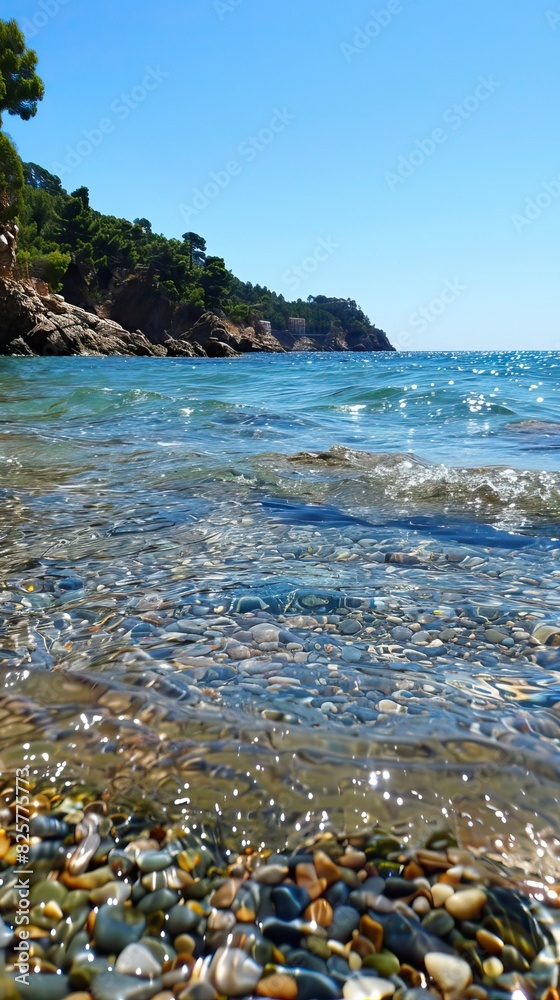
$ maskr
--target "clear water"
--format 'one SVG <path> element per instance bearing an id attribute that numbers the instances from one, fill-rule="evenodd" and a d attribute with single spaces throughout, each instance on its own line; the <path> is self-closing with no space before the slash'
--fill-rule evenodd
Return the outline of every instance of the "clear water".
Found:
<path id="1" fill-rule="evenodd" d="M 7 770 L 27 753 L 45 780 L 67 788 L 79 782 L 122 803 L 142 801 L 157 813 L 214 826 L 231 843 L 292 842 L 319 829 L 360 830 L 380 821 L 416 846 L 435 830 L 451 830 L 460 843 L 523 878 L 557 880 L 560 845 L 559 823 L 560 649 L 539 650 L 525 639 L 508 646 L 481 645 L 476 638 L 494 624 L 560 625 L 560 353 L 246 356 L 236 361 L 124 359 L 0 359 L 0 606 L 2 633 L 0 760 Z M 196 661 L 170 625 L 174 618 L 202 631 L 243 625 L 239 600 L 257 598 L 267 615 L 318 653 L 312 664 L 282 663 L 271 649 L 249 677 L 236 662 L 220 656 L 219 640 Z M 476 624 L 463 632 L 464 645 L 446 644 L 420 659 L 405 659 L 389 635 L 395 617 L 460 625 L 459 615 Z M 343 641 L 357 650 L 332 681 L 326 632 L 304 620 L 328 615 L 352 601 L 369 615 L 369 632 Z M 345 713 L 345 698 L 372 705 L 376 719 Z M 382 698 L 399 702 L 400 712 L 377 712 Z M 321 711 L 321 688 L 335 710 Z"/>

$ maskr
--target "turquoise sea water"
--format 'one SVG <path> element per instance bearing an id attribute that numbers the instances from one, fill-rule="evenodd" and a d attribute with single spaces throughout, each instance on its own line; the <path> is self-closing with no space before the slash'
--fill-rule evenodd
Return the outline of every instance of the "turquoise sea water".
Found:
<path id="1" fill-rule="evenodd" d="M 462 844 L 517 872 L 556 879 L 559 859 L 560 695 L 560 592 L 560 354 L 521 353 L 246 356 L 235 361 L 124 359 L 0 359 L 0 554 L 3 714 L 0 750 L 4 767 L 13 766 L 25 744 L 48 782 L 82 782 L 127 803 L 141 796 L 152 810 L 220 826 L 220 835 L 257 843 L 292 839 L 320 828 L 355 829 L 380 821 L 419 843 L 431 829 L 450 829 Z M 233 628 L 254 626 L 254 615 L 289 632 L 300 659 L 272 648 L 236 661 L 222 644 Z M 392 633 L 417 623 L 429 638 L 417 644 Z M 341 618 L 361 615 L 357 633 L 337 629 Z"/>

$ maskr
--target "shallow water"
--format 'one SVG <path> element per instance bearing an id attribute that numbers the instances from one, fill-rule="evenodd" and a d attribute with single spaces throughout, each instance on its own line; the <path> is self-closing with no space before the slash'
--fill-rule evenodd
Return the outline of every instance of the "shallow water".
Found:
<path id="1" fill-rule="evenodd" d="M 382 823 L 414 847 L 440 829 L 521 881 L 530 877 L 543 891 L 558 879 L 559 835 L 560 637 L 560 354 L 465 354 L 248 356 L 235 361 L 119 359 L 0 359 L 1 612 L 3 628 L 0 763 L 4 772 L 30 758 L 41 780 L 63 787 L 82 782 L 95 793 L 169 817 L 214 827 L 226 844 L 293 844 L 323 829 L 351 832 Z M 248 638 L 231 640 L 261 622 L 277 625 L 289 636 L 255 649 Z M 429 640 L 396 639 L 391 631 L 414 624 Z M 539 624 L 551 626 L 541 643 L 532 635 Z M 501 628 L 506 644 L 487 637 Z"/>

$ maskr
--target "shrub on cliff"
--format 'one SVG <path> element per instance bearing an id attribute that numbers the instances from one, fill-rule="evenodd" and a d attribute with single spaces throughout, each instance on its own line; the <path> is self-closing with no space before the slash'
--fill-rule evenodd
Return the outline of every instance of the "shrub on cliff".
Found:
<path id="1" fill-rule="evenodd" d="M 38 279 L 47 283 L 53 291 L 59 291 L 62 286 L 63 279 L 68 270 L 71 260 L 71 254 L 56 250 L 43 254 L 31 251 L 20 250 L 17 259 L 19 275 L 24 278 L 30 277 Z"/>

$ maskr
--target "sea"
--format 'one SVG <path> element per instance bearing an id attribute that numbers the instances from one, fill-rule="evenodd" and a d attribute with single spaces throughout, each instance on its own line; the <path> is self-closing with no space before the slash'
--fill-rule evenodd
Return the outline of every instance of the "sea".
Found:
<path id="1" fill-rule="evenodd" d="M 122 810 L 142 810 L 160 822 L 181 822 L 218 840 L 229 849 L 291 849 L 323 831 L 351 835 L 379 827 L 413 848 L 445 836 L 519 883 L 540 887 L 542 900 L 558 881 L 560 845 L 560 353 L 527 352 L 246 355 L 238 359 L 0 358 L 0 766 L 5 775 L 26 764 L 39 785 L 70 795 L 77 788 Z"/>

